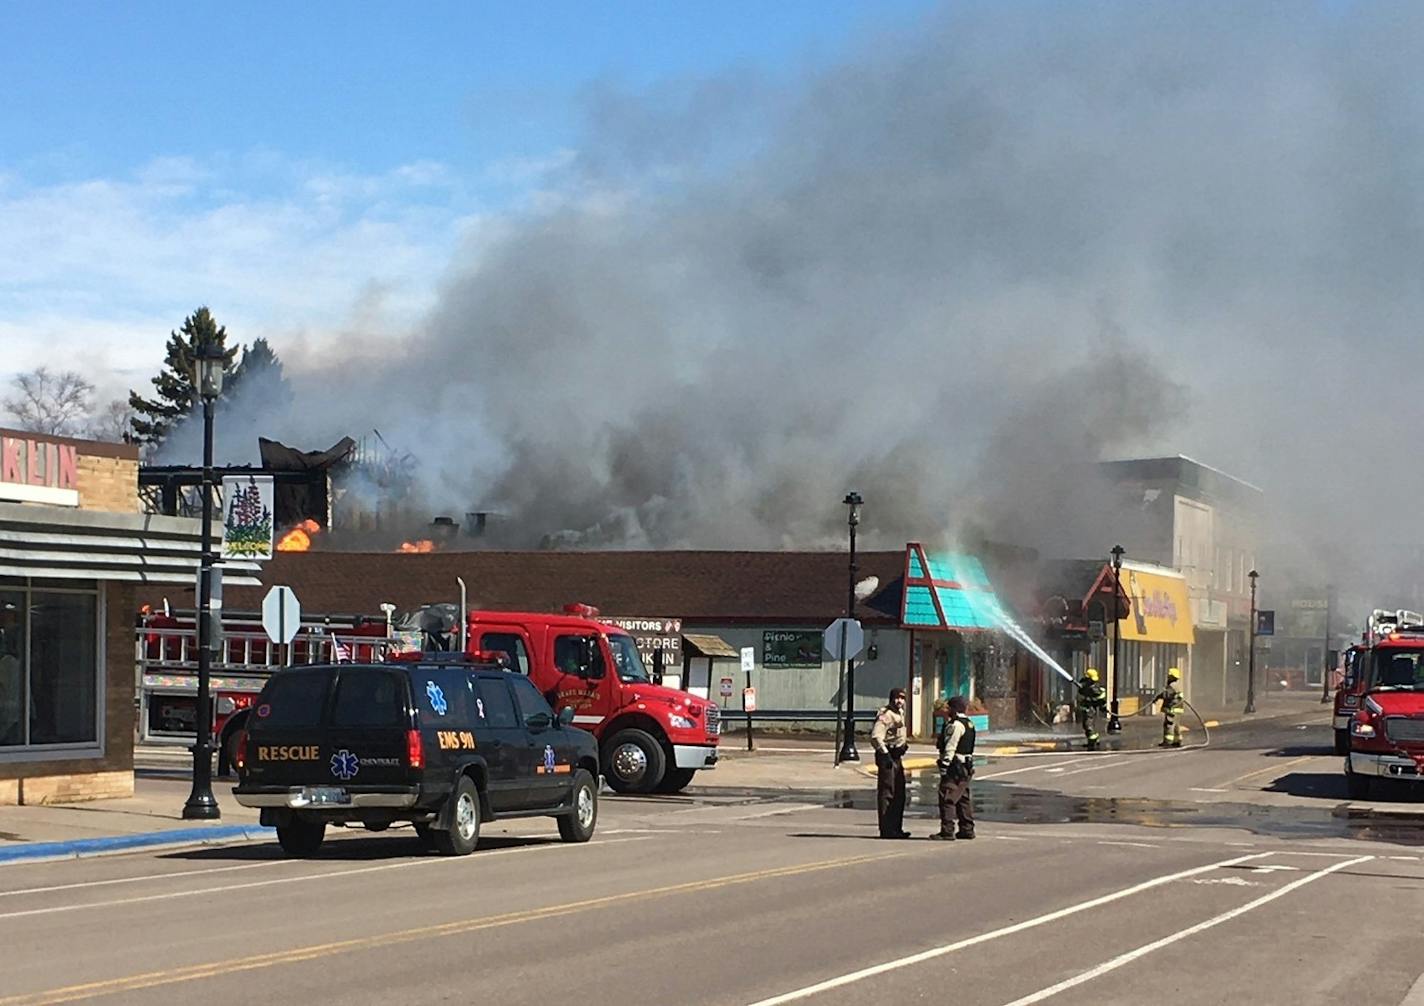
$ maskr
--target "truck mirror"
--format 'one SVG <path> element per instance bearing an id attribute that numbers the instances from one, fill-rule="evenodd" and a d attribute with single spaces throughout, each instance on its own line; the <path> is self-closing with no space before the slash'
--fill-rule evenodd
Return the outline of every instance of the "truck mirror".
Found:
<path id="1" fill-rule="evenodd" d="M 558 721 L 560 725 L 566 727 L 572 724 L 575 713 L 572 706 L 564 706 L 560 711 L 558 717 Z"/>

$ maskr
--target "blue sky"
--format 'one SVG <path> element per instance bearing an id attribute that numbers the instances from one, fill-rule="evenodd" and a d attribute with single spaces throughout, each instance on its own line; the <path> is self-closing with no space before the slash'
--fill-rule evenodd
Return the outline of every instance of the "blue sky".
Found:
<path id="1" fill-rule="evenodd" d="M 927 8 L 925 0 L 861 3 L 837 0 L 774 3 L 310 4 L 124 3 L 7 4 L 0 7 L 0 65 L 6 66 L 0 129 L 0 379 L 39 364 L 65 362 L 87 371 L 104 393 L 117 392 L 155 372 L 164 337 L 194 306 L 208 302 L 239 340 L 268 335 L 291 355 L 341 326 L 404 325 L 418 318 L 453 255 L 548 188 L 584 135 L 589 89 L 608 86 L 643 92 L 731 72 L 789 80 Z"/>

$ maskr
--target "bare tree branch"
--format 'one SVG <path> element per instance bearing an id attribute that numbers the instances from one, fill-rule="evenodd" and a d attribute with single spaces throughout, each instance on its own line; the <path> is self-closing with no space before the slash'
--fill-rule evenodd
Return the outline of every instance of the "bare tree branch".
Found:
<path id="1" fill-rule="evenodd" d="M 74 371 L 53 372 L 42 366 L 32 371 L 16 375 L 12 380 L 13 393 L 2 404 L 21 428 L 28 431 L 52 435 L 68 435 L 76 433 L 89 412 L 94 385 Z"/>

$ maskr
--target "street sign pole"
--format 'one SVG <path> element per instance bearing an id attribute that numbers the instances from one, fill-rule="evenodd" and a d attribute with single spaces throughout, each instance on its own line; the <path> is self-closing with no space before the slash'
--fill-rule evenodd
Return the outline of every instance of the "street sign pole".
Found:
<path id="1" fill-rule="evenodd" d="M 744 706 L 746 717 L 747 751 L 752 751 L 754 747 L 753 740 L 753 733 L 752 708 L 746 706 L 746 697 L 754 694 L 751 677 L 755 661 L 755 651 L 753 647 L 743 647 L 740 652 L 741 665 L 745 675 Z"/>

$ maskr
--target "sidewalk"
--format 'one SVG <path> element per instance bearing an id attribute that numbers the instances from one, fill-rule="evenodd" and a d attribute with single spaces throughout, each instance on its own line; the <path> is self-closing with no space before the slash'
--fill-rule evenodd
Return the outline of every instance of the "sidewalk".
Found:
<path id="1" fill-rule="evenodd" d="M 0 806 L 0 865 L 16 861 L 73 858 L 155 846 L 233 841 L 255 838 L 270 839 L 273 831 L 258 826 L 258 811 L 241 807 L 231 798 L 229 785 L 215 784 L 214 790 L 223 816 L 218 822 L 185 821 L 180 814 L 190 788 L 186 781 L 137 779 L 134 797 L 55 805 Z"/>

